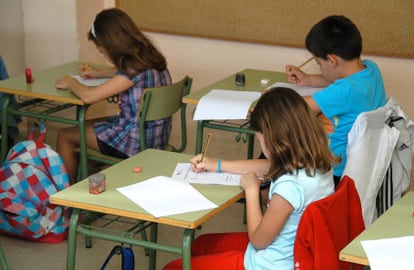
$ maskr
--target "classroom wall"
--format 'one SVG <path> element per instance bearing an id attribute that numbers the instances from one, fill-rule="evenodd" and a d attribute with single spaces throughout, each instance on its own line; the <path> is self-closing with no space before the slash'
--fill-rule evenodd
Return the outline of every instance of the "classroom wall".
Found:
<path id="1" fill-rule="evenodd" d="M 102 63 L 106 63 L 91 43 L 86 40 L 86 34 L 96 13 L 103 8 L 114 6 L 114 0 L 90 0 L 86 1 L 44 0 L 40 1 L 32 0 L 16 1 L 0 0 L 0 50 L 7 62 L 9 70 L 12 75 L 22 74 L 25 66 L 30 66 L 34 69 L 39 69 L 74 60 L 92 61 Z M 174 81 L 187 74 L 194 78 L 192 92 L 228 75 L 245 68 L 256 68 L 283 71 L 286 63 L 297 64 L 302 62 L 309 57 L 309 53 L 303 49 L 216 40 L 154 33 L 147 33 L 166 56 Z M 369 58 L 375 61 L 381 68 L 388 93 L 399 101 L 410 118 L 414 120 L 414 92 L 411 88 L 414 84 L 414 59 L 394 58 L 364 55 L 363 58 Z M 228 158 L 244 158 L 246 152 L 244 143 L 234 141 L 235 134 L 222 134 L 218 133 L 212 144 L 221 144 L 212 155 Z M 195 137 L 195 123 L 191 119 L 192 106 L 189 106 L 189 142 L 187 152 L 193 153 Z M 114 108 L 105 104 L 90 112 L 102 114 L 111 112 Z M 314 63 L 304 67 L 307 72 L 317 72 L 317 67 Z"/>
<path id="2" fill-rule="evenodd" d="M 0 52 L 8 68 L 8 72 L 10 76 L 18 74 L 24 69 L 24 46 L 23 39 L 24 35 L 22 7 L 21 0 L 10 1 L 6 0 L 0 0 Z"/>

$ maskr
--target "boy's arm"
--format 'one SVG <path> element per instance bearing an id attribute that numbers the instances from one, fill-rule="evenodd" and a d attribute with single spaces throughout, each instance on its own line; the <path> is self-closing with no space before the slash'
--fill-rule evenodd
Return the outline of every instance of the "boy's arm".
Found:
<path id="1" fill-rule="evenodd" d="M 316 113 L 317 114 L 321 113 L 321 110 L 318 105 L 315 101 L 312 96 L 306 96 L 302 97 L 304 98 L 307 104 L 308 104 L 312 111 Z"/>

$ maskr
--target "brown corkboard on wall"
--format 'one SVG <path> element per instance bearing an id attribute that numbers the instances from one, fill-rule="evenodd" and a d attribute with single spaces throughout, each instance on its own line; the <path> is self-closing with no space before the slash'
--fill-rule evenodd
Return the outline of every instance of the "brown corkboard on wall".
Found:
<path id="1" fill-rule="evenodd" d="M 312 1 L 294 0 L 173 0 L 166 1 L 162 0 L 116 0 L 117 7 L 127 12 L 142 30 L 147 31 L 245 42 L 296 47 L 304 47 L 304 39 L 309 29 L 319 20 L 330 15 L 344 15 L 350 18 L 359 28 L 363 37 L 363 53 L 368 54 L 399 57 L 414 58 L 414 0 L 389 1 L 385 0 L 316 0 Z"/>

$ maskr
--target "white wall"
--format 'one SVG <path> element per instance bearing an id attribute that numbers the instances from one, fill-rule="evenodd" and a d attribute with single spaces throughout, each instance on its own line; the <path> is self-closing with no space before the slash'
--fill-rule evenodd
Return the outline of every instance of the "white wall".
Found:
<path id="1" fill-rule="evenodd" d="M 66 62 L 77 60 L 79 50 L 76 17 L 76 1 L 52 0 L 24 0 L 22 5 L 23 11 L 24 38 L 25 50 L 25 65 L 32 68 L 32 70 L 42 69 L 60 64 Z"/>
<path id="2" fill-rule="evenodd" d="M 21 0 L 15 0 L 11 1 L 7 0 L 0 0 L 0 52 L 7 66 L 9 75 L 12 76 L 24 73 L 24 62 L 23 19 Z"/>

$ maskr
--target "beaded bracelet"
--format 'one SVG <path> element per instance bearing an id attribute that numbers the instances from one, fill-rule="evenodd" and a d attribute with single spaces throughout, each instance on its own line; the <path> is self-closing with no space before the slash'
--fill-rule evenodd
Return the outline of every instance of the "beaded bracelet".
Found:
<path id="1" fill-rule="evenodd" d="M 221 161 L 219 158 L 217 161 L 217 173 L 221 173 Z"/>

